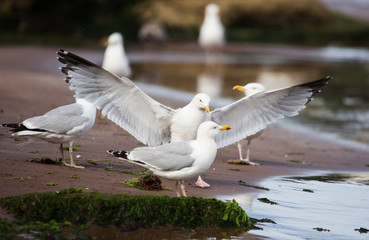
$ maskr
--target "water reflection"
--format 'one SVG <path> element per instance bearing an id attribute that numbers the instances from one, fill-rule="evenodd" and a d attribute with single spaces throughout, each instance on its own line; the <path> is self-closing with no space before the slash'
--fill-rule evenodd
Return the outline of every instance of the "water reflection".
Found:
<path id="1" fill-rule="evenodd" d="M 316 50 L 314 60 L 307 58 L 286 58 L 286 56 L 227 53 L 223 54 L 220 61 L 214 65 L 206 65 L 200 53 L 173 53 L 167 52 L 160 54 L 157 61 L 136 61 L 133 67 L 136 74 L 134 79 L 139 82 L 152 83 L 187 93 L 206 92 L 214 97 L 224 100 L 223 104 L 231 102 L 243 97 L 243 93 L 238 93 L 232 90 L 233 85 L 244 85 L 251 82 L 259 82 L 266 86 L 267 90 L 271 90 L 315 80 L 327 75 L 333 75 L 333 79 L 314 99 L 300 115 L 291 119 L 307 126 L 346 138 L 369 143 L 369 90 L 369 61 L 344 61 L 343 55 L 349 50 L 339 51 L 335 48 Z M 342 61 L 321 59 L 317 56 L 323 51 L 336 52 L 335 57 Z M 217 108 L 222 105 L 212 105 Z"/>
<path id="2" fill-rule="evenodd" d="M 269 179 L 261 183 L 264 187 L 270 188 L 270 191 L 264 191 L 257 197 L 266 198 L 277 203 L 277 205 L 270 205 L 254 199 L 251 206 L 249 204 L 243 205 L 244 194 L 235 198 L 251 217 L 259 219 L 264 218 L 268 218 L 276 222 L 276 224 L 266 223 L 259 225 L 265 230 L 251 230 L 250 233 L 275 239 L 367 239 L 369 235 L 360 233 L 354 229 L 369 228 L 369 217 L 367 213 L 367 203 L 369 200 L 369 173 L 322 173 L 309 176 L 304 176 L 280 177 Z M 321 229 L 326 231 L 317 231 Z"/>
<path id="3" fill-rule="evenodd" d="M 207 67 L 204 72 L 201 73 L 197 75 L 197 87 L 196 91 L 199 93 L 206 93 L 212 98 L 216 98 L 221 97 L 224 84 L 224 81 L 218 68 L 212 67 Z"/>
<path id="4" fill-rule="evenodd" d="M 188 239 L 186 240 L 195 239 L 243 239 L 239 236 L 245 232 L 242 230 L 235 230 L 214 228 L 208 229 L 199 229 L 195 230 L 179 228 L 165 227 L 140 228 L 136 229 L 122 229 L 118 227 L 114 226 L 109 226 L 105 227 L 99 226 L 90 226 L 88 230 L 84 233 L 89 236 L 93 236 L 93 239 L 100 240 L 104 239 L 113 240 L 128 239 L 132 240 L 137 239 L 137 240 L 146 239 L 154 240 L 171 239 Z"/>

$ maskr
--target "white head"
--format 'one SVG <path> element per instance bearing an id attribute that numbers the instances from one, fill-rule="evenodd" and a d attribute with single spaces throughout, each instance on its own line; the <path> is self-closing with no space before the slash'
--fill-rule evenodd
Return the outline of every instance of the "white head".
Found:
<path id="1" fill-rule="evenodd" d="M 109 36 L 108 41 L 108 45 L 123 44 L 123 37 L 120 33 L 116 32 L 114 33 L 113 33 Z"/>
<path id="2" fill-rule="evenodd" d="M 205 15 L 209 16 L 210 15 L 218 15 L 219 11 L 219 7 L 218 5 L 214 3 L 211 3 L 207 5 L 205 9 Z"/>
<path id="3" fill-rule="evenodd" d="M 205 138 L 209 138 L 214 139 L 215 137 L 220 131 L 227 130 L 231 129 L 231 127 L 227 125 L 225 125 L 221 126 L 216 123 L 212 121 L 206 121 L 201 124 L 200 125 L 197 132 L 197 139 L 205 137 Z"/>
<path id="4" fill-rule="evenodd" d="M 196 95 L 195 95 L 191 102 L 191 105 L 196 107 L 201 110 L 205 110 L 209 113 L 210 111 L 209 106 L 210 100 L 210 96 L 204 93 L 200 93 Z"/>
<path id="5" fill-rule="evenodd" d="M 258 83 L 250 83 L 243 86 L 237 85 L 233 87 L 233 90 L 243 91 L 247 97 L 257 93 L 260 92 L 262 92 L 266 90 L 264 86 L 262 84 Z"/>

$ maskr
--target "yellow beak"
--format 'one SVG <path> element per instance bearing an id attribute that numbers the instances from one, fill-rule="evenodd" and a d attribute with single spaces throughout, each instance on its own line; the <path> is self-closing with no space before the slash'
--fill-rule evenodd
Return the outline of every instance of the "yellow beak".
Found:
<path id="1" fill-rule="evenodd" d="M 204 108 L 207 112 L 208 114 L 210 111 L 209 106 L 204 106 Z"/>
<path id="2" fill-rule="evenodd" d="M 233 90 L 243 91 L 242 92 L 246 91 L 246 89 L 244 87 L 240 85 L 237 85 L 233 87 Z"/>
<path id="3" fill-rule="evenodd" d="M 224 131 L 222 130 L 228 130 L 232 128 L 228 125 L 224 125 L 220 127 L 220 130 Z"/>

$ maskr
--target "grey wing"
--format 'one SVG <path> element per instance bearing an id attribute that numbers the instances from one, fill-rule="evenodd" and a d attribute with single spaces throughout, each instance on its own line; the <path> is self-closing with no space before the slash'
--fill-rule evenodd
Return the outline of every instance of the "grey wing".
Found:
<path id="1" fill-rule="evenodd" d="M 102 114 L 126 130 L 142 143 L 154 146 L 170 141 L 170 130 L 171 120 L 175 110 L 172 109 L 154 100 L 138 88 L 133 82 L 126 78 L 121 78 L 86 60 L 78 56 L 64 50 L 60 50 L 58 60 L 65 65 L 60 70 L 67 75 L 66 82 L 70 84 L 70 89 L 75 91 L 75 98 L 83 98 L 92 103 L 99 109 L 102 109 Z"/>
<path id="2" fill-rule="evenodd" d="M 139 161 L 144 163 L 152 168 L 159 170 L 166 171 L 178 170 L 186 167 L 190 167 L 194 163 L 195 159 L 191 157 L 193 150 L 194 149 L 190 146 L 190 142 L 177 142 L 154 147 L 142 147 L 136 148 L 132 151 L 130 153 L 134 160 Z"/>
<path id="3" fill-rule="evenodd" d="M 329 76 L 325 77 L 325 78 L 304 84 L 298 85 L 291 87 L 268 92 L 258 93 L 249 97 L 243 98 L 225 107 L 215 110 L 210 113 L 210 119 L 220 124 L 225 124 L 230 125 L 232 129 L 218 134 L 215 139 L 218 147 L 219 148 L 232 144 L 260 131 L 270 124 L 282 118 L 298 115 L 298 112 L 305 108 L 305 104 L 307 104 L 316 93 L 320 92 L 320 88 L 326 84 L 332 78 Z"/>
<path id="4" fill-rule="evenodd" d="M 72 134 L 80 130 L 85 127 L 85 126 L 89 121 L 88 117 L 82 116 L 76 117 L 78 116 L 58 115 L 42 115 L 44 116 L 39 116 L 27 119 L 28 120 L 23 121 L 23 125 L 29 129 L 33 129 L 33 130 L 37 129 L 62 134 Z"/>
<path id="5" fill-rule="evenodd" d="M 51 110 L 44 114 L 45 115 L 60 115 L 75 116 L 79 117 L 80 116 L 83 114 L 83 106 L 77 103 L 72 103 L 74 104 L 70 104 L 58 107 Z"/>

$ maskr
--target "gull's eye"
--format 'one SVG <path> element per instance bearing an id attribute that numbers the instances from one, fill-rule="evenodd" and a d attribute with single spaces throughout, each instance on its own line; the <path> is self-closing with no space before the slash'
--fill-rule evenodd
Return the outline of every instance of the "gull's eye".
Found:
<path id="1" fill-rule="evenodd" d="M 202 103 L 203 102 L 200 98 L 200 102 Z"/>
<path id="2" fill-rule="evenodd" d="M 216 129 L 216 127 L 213 127 L 213 129 Z"/>

